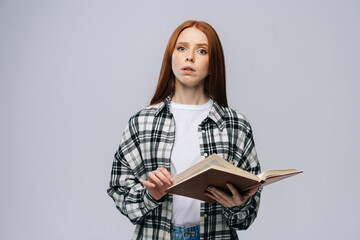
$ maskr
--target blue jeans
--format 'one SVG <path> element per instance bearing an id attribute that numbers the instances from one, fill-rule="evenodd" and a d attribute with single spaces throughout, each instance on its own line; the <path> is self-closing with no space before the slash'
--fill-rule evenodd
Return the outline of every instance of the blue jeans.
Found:
<path id="1" fill-rule="evenodd" d="M 200 238 L 200 229 L 199 225 L 188 227 L 184 227 L 180 226 L 172 225 L 171 232 L 171 239 L 174 240 L 199 240 Z"/>

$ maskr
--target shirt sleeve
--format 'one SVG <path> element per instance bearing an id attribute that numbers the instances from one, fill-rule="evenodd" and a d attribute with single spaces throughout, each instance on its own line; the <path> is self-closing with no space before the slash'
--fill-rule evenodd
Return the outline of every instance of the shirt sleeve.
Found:
<path id="1" fill-rule="evenodd" d="M 238 230 L 246 230 L 254 221 L 257 216 L 258 211 L 260 203 L 261 189 L 248 199 L 248 201 L 242 205 L 230 208 L 226 207 L 223 207 L 223 213 L 227 221 L 228 226 L 233 229 Z M 245 136 L 240 138 L 238 145 L 239 149 L 237 152 L 241 161 L 239 161 L 238 166 L 243 169 L 256 175 L 261 172 L 260 165 L 258 160 L 254 141 L 251 128 L 249 126 L 249 132 L 245 134 Z"/>
<path id="2" fill-rule="evenodd" d="M 125 130 L 118 150 L 115 154 L 112 167 L 110 184 L 107 190 L 108 195 L 113 199 L 118 210 L 123 214 L 128 217 L 133 224 L 137 224 L 141 220 L 162 202 L 154 200 L 141 182 L 146 179 L 146 171 L 144 166 L 139 148 L 139 139 L 136 124 L 132 124 L 131 119 Z"/>

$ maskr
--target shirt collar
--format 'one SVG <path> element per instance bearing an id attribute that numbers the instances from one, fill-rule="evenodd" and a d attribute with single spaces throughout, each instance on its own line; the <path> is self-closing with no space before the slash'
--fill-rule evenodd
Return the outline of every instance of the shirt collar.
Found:
<path id="1" fill-rule="evenodd" d="M 225 112 L 224 107 L 220 106 L 215 100 L 211 110 L 210 111 L 208 117 L 209 118 L 212 120 L 213 120 L 220 130 L 221 131 L 224 129 L 225 125 Z"/>
<path id="2" fill-rule="evenodd" d="M 171 94 L 167 97 L 160 103 L 159 104 L 157 111 L 155 112 L 155 116 L 158 116 L 163 110 L 167 112 L 168 113 L 170 113 L 170 107 L 169 107 L 170 105 L 172 94 Z"/>
<path id="3" fill-rule="evenodd" d="M 214 102 L 212 107 L 209 113 L 207 118 L 211 119 L 218 127 L 220 130 L 221 131 L 224 129 L 225 125 L 225 112 L 224 107 L 220 106 L 210 95 L 210 97 L 213 101 Z M 172 94 L 171 94 L 167 97 L 160 103 L 159 104 L 157 111 L 155 112 L 155 116 L 157 116 L 163 111 L 167 111 L 165 112 L 170 113 L 170 105 Z"/>

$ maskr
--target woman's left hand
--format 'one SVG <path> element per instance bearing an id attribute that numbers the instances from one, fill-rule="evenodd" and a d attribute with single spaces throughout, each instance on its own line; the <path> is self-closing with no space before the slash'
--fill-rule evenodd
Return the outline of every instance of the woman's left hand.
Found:
<path id="1" fill-rule="evenodd" d="M 232 194 L 233 195 L 231 195 L 224 191 L 212 186 L 209 186 L 206 193 L 205 194 L 209 197 L 213 199 L 221 204 L 226 207 L 232 207 L 239 206 L 247 202 L 247 200 L 259 190 L 259 187 L 256 187 L 249 190 L 245 192 L 240 193 L 232 184 L 228 183 L 227 185 Z"/>

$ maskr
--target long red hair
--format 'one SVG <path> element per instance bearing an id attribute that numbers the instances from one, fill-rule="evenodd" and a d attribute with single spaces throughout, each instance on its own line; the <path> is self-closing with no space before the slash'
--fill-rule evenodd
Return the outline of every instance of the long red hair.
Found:
<path id="1" fill-rule="evenodd" d="M 172 71 L 172 56 L 175 46 L 178 37 L 183 30 L 187 28 L 194 27 L 203 32 L 206 36 L 209 44 L 209 48 L 208 52 L 209 56 L 209 73 L 205 80 L 205 90 L 220 106 L 228 107 L 226 91 L 226 84 L 225 63 L 222 45 L 216 32 L 212 26 L 205 22 L 201 21 L 190 20 L 183 23 L 173 32 L 168 42 L 164 55 L 157 86 L 153 97 L 150 103 L 151 105 L 159 103 L 172 93 L 175 91 L 175 77 Z"/>

